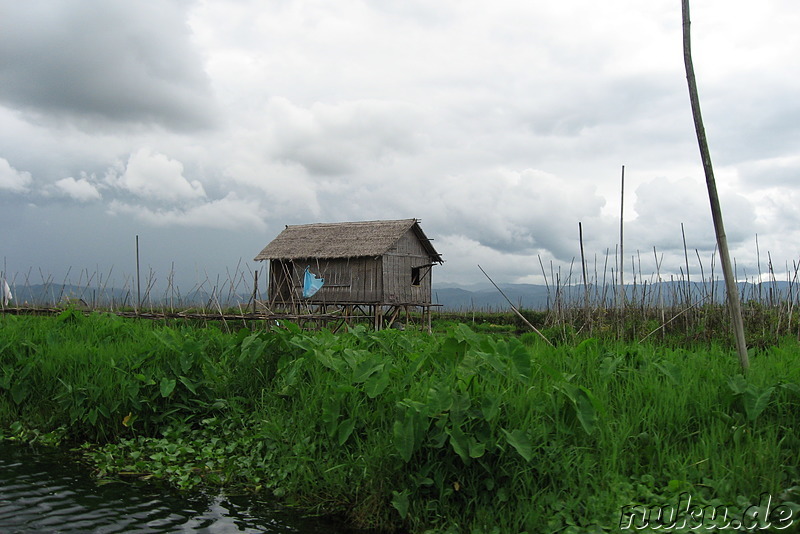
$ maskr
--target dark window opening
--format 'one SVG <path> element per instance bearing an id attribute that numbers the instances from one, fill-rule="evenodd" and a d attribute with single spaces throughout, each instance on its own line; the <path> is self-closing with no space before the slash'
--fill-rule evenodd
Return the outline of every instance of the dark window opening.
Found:
<path id="1" fill-rule="evenodd" d="M 421 281 L 421 268 L 419 267 L 412 267 L 411 274 L 411 285 L 414 286 L 419 286 Z"/>

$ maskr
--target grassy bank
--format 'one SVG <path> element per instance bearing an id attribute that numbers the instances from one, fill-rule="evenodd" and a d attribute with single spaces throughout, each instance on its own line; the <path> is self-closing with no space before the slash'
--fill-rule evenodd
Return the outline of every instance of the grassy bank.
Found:
<path id="1" fill-rule="evenodd" d="M 342 515 L 353 524 L 386 530 L 476 532 L 618 532 L 624 505 L 665 506 L 689 494 L 697 505 L 725 506 L 730 514 L 741 513 L 768 493 L 800 522 L 800 374 L 798 341 L 787 337 L 754 352 L 750 374 L 742 377 L 731 351 L 706 342 L 695 350 L 663 343 L 621 343 L 591 338 L 552 347 L 535 337 L 478 333 L 459 323 L 434 336 L 412 331 L 301 332 L 290 324 L 269 331 L 226 333 L 218 329 L 130 320 L 104 314 L 84 315 L 67 310 L 59 318 L 0 316 L 0 426 L 6 438 L 77 444 L 101 475 L 127 474 L 164 476 L 185 489 L 200 484 L 236 486 L 266 492 L 314 512 Z"/>

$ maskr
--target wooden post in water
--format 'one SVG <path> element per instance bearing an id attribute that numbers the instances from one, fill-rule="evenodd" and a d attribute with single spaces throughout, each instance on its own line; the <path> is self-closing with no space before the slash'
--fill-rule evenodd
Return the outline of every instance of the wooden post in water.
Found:
<path id="1" fill-rule="evenodd" d="M 749 361 L 744 333 L 744 329 L 739 294 L 733 271 L 723 222 L 722 213 L 713 172 L 713 168 L 702 119 L 696 81 L 691 57 L 690 34 L 689 0 L 682 0 L 683 42 L 684 61 L 692 111 L 698 143 L 704 170 L 715 230 L 726 287 L 727 297 L 737 348 L 740 365 L 745 372 L 749 367 Z"/>

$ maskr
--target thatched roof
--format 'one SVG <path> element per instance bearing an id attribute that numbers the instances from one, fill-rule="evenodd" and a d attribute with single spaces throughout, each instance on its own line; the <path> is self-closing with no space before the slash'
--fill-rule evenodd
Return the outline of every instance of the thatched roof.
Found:
<path id="1" fill-rule="evenodd" d="M 407 231 L 412 230 L 417 236 L 431 257 L 431 261 L 442 263 L 441 258 L 421 229 L 416 219 L 403 219 L 401 220 L 325 223 L 288 226 L 255 257 L 256 261 L 275 259 L 291 260 L 296 259 L 317 258 L 324 259 L 380 256 L 387 252 Z"/>

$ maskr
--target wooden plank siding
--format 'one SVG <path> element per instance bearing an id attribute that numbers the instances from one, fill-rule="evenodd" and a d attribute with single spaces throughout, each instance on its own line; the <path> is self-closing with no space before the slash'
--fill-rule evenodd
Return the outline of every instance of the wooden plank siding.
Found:
<path id="1" fill-rule="evenodd" d="M 285 304 L 294 302 L 309 301 L 316 303 L 362 303 L 381 302 L 383 282 L 381 258 L 351 258 L 326 260 L 322 259 L 309 258 L 304 260 L 285 261 L 271 260 L 268 293 L 272 302 Z M 321 289 L 310 299 L 302 299 L 303 279 L 307 265 L 315 276 L 324 278 L 325 282 Z"/>
<path id="2" fill-rule="evenodd" d="M 431 258 L 413 232 L 409 229 L 383 257 L 384 263 L 384 302 L 394 304 L 429 303 L 431 298 L 431 283 L 430 268 Z M 412 284 L 412 273 L 414 268 L 420 268 L 419 285 Z"/>

